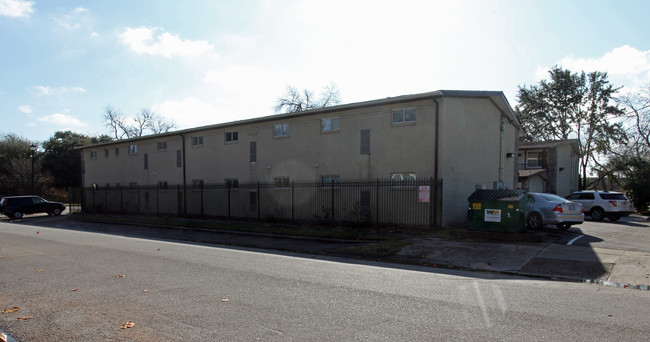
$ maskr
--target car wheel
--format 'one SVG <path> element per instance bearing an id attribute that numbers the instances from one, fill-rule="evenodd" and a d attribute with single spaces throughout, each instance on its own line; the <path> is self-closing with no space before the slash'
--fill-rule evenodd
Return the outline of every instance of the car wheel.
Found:
<path id="1" fill-rule="evenodd" d="M 570 224 L 564 223 L 560 223 L 562 224 L 557 224 L 556 227 L 561 230 L 568 230 L 571 226 Z"/>
<path id="2" fill-rule="evenodd" d="M 615 214 L 608 216 L 608 219 L 611 221 L 617 221 L 619 220 L 621 216 L 616 214 Z"/>
<path id="3" fill-rule="evenodd" d="M 52 213 L 57 216 L 61 214 L 61 209 L 59 208 L 55 208 Z"/>
<path id="4" fill-rule="evenodd" d="M 13 216 L 14 219 L 21 219 L 23 217 L 23 213 L 19 211 L 15 211 L 12 216 Z"/>
<path id="5" fill-rule="evenodd" d="M 590 216 L 591 216 L 593 220 L 600 221 L 602 221 L 604 218 L 604 212 L 602 208 L 596 207 L 591 210 Z"/>
<path id="6" fill-rule="evenodd" d="M 531 213 L 528 218 L 527 223 L 529 228 L 534 229 L 538 229 L 542 227 L 543 226 L 542 221 L 542 217 L 537 213 Z"/>

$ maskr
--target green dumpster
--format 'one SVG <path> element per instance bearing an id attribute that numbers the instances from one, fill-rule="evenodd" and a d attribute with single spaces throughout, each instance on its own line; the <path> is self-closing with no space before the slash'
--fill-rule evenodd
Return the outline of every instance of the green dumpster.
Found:
<path id="1" fill-rule="evenodd" d="M 492 231 L 499 232 L 525 232 L 527 228 L 526 223 L 527 201 L 526 202 L 525 190 L 477 190 L 468 197 L 469 207 L 468 211 L 469 225 L 470 230 Z"/>

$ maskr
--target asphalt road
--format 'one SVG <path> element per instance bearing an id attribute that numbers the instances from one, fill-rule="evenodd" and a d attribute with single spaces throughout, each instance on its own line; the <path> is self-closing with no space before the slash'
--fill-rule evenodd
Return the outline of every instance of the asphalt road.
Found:
<path id="1" fill-rule="evenodd" d="M 616 222 L 605 219 L 602 221 L 597 221 L 591 220 L 588 216 L 583 224 L 572 226 L 568 231 L 561 231 L 551 226 L 539 230 L 545 232 L 555 239 L 555 243 L 589 247 L 594 248 L 607 248 L 611 249 L 633 251 L 650 253 L 650 222 L 643 217 L 639 216 L 633 216 L 631 217 L 625 217 Z"/>
<path id="2" fill-rule="evenodd" d="M 480 340 L 518 341 L 525 340 L 602 340 L 631 341 L 646 340 L 650 333 L 650 293 L 585 284 L 547 281 L 471 272 L 440 270 L 240 248 L 228 248 L 189 243 L 30 225 L 26 220 L 21 224 L 0 222 L 0 310 L 20 307 L 18 311 L 0 315 L 0 328 L 20 341 L 142 341 L 383 341 Z M 128 320 L 136 323 L 132 328 L 120 329 Z"/>

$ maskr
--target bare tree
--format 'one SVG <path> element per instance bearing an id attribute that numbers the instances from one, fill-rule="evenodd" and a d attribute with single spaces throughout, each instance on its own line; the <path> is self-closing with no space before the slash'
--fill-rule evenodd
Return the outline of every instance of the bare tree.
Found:
<path id="1" fill-rule="evenodd" d="M 320 98 L 316 99 L 310 90 L 305 89 L 301 92 L 294 87 L 290 86 L 287 86 L 285 95 L 278 98 L 274 109 L 276 113 L 284 111 L 288 113 L 321 108 L 335 105 L 340 103 L 340 96 L 338 88 L 334 83 L 330 83 L 329 85 L 323 88 Z"/>
<path id="2" fill-rule="evenodd" d="M 120 111 L 109 105 L 105 108 L 104 119 L 105 125 L 109 128 L 116 139 L 131 138 L 140 137 L 146 134 L 156 134 L 168 132 L 177 126 L 173 121 L 166 120 L 162 117 L 148 108 L 141 109 L 134 118 L 125 118 Z"/>
<path id="3" fill-rule="evenodd" d="M 625 109 L 626 115 L 629 121 L 629 128 L 628 135 L 630 138 L 630 142 L 628 145 L 634 154 L 641 155 L 650 155 L 650 84 L 647 84 L 645 88 L 639 92 L 618 98 L 618 103 L 622 105 Z"/>

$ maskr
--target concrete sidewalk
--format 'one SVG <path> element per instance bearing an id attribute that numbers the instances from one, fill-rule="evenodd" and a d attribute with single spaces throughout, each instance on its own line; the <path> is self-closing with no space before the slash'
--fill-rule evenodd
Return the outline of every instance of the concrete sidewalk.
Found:
<path id="1" fill-rule="evenodd" d="M 648 290 L 650 282 L 650 254 L 646 253 L 599 248 L 542 243 L 511 243 L 447 241 L 436 239 L 411 239 L 409 245 L 405 247 L 394 257 L 394 261 L 415 262 L 443 267 L 495 272 L 553 279 L 580 281 L 611 286 Z"/>

